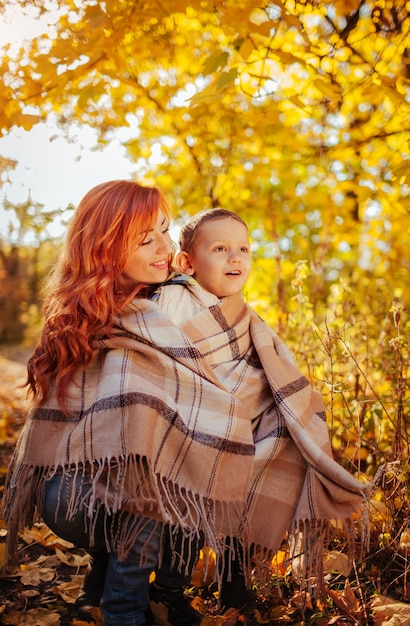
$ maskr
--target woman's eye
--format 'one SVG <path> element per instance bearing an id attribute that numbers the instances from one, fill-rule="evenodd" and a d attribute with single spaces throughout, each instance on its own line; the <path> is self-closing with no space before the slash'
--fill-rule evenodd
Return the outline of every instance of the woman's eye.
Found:
<path id="1" fill-rule="evenodd" d="M 149 244 L 153 241 L 152 237 L 151 239 L 146 239 L 139 245 L 144 246 L 145 246 Z"/>

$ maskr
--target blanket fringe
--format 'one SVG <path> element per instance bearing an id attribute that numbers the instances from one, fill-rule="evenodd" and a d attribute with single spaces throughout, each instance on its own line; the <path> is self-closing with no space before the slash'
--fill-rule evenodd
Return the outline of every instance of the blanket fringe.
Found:
<path id="1" fill-rule="evenodd" d="M 57 468 L 39 467 L 20 465 L 17 473 L 9 472 L 12 479 L 6 485 L 5 494 L 0 513 L 9 526 L 7 541 L 7 566 L 14 569 L 18 563 L 17 552 L 18 533 L 40 521 L 45 502 L 45 483 L 56 475 L 62 476 L 55 509 L 56 517 L 60 507 L 65 505 L 67 521 L 73 519 L 82 511 L 85 527 L 90 540 L 90 546 L 94 545 L 97 518 L 102 509 L 105 515 L 105 541 L 107 549 L 117 551 L 120 559 L 125 558 L 139 535 L 145 528 L 148 520 L 155 520 L 154 533 L 160 524 L 173 526 L 181 531 L 185 549 L 189 552 L 192 539 L 201 537 L 201 541 L 214 552 L 219 562 L 225 557 L 221 536 L 235 537 L 239 528 L 245 529 L 243 502 L 215 502 L 190 492 L 154 473 L 144 458 L 129 457 L 111 460 L 105 459 L 86 466 L 80 464 Z M 131 493 L 136 494 L 132 500 L 124 496 Z M 246 536 L 242 535 L 240 542 L 246 545 Z M 72 489 L 68 487 L 73 484 L 77 487 Z M 182 559 L 178 562 L 182 568 Z"/>

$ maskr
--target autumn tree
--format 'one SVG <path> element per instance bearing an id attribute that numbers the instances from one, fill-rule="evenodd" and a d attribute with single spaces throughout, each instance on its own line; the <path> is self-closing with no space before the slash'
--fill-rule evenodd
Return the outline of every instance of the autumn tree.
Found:
<path id="1" fill-rule="evenodd" d="M 6 199 L 3 203 L 3 208 L 13 214 L 15 218 L 14 222 L 10 220 L 8 228 L 8 236 L 0 237 L 0 343 L 22 343 L 27 336 L 28 331 L 36 332 L 36 323 L 41 319 L 41 288 L 43 280 L 49 269 L 51 263 L 56 257 L 57 246 L 52 240 L 47 228 L 62 212 L 60 209 L 44 212 L 44 205 L 34 201 L 30 195 L 24 203 L 13 203 Z"/>
<path id="2" fill-rule="evenodd" d="M 276 258 L 268 288 L 275 293 L 289 278 L 281 260 L 308 259 L 319 300 L 326 296 L 329 283 L 344 273 L 356 280 L 363 275 L 389 276 L 389 289 L 399 288 L 409 270 L 410 259 L 406 239 L 409 227 L 409 141 L 410 122 L 409 17 L 404 0 L 391 2 L 356 0 L 329 2 L 188 0 L 147 2 L 108 0 L 102 3 L 58 1 L 58 21 L 15 58 L 10 58 L 5 48 L 1 67 L 2 99 L 0 122 L 5 132 L 15 124 L 28 128 L 54 111 L 63 127 L 76 119 L 97 129 L 101 144 L 108 143 L 118 129 L 132 159 L 141 165 L 141 178 L 153 177 L 171 192 L 180 215 L 220 204 L 240 212 L 269 244 L 258 246 L 263 258 Z M 39 14 L 47 14 L 50 4 L 37 0 Z"/>

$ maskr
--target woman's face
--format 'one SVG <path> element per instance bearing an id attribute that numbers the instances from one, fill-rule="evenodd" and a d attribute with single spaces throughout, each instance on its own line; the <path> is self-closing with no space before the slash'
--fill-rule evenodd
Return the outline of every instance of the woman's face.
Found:
<path id="1" fill-rule="evenodd" d="M 149 230 L 140 234 L 136 239 L 135 250 L 130 256 L 124 268 L 123 272 L 125 276 L 136 284 L 156 284 L 165 281 L 169 273 L 169 263 L 173 250 L 171 239 L 169 233 L 169 219 L 159 210 L 155 225 Z"/>

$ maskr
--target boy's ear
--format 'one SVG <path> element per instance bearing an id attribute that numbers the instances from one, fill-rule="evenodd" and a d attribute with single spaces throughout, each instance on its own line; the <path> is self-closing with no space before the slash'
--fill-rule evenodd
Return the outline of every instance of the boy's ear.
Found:
<path id="1" fill-rule="evenodd" d="M 192 276 L 194 273 L 194 269 L 191 263 L 190 257 L 187 253 L 183 251 L 179 251 L 176 257 L 175 262 L 179 270 L 183 273 Z"/>

